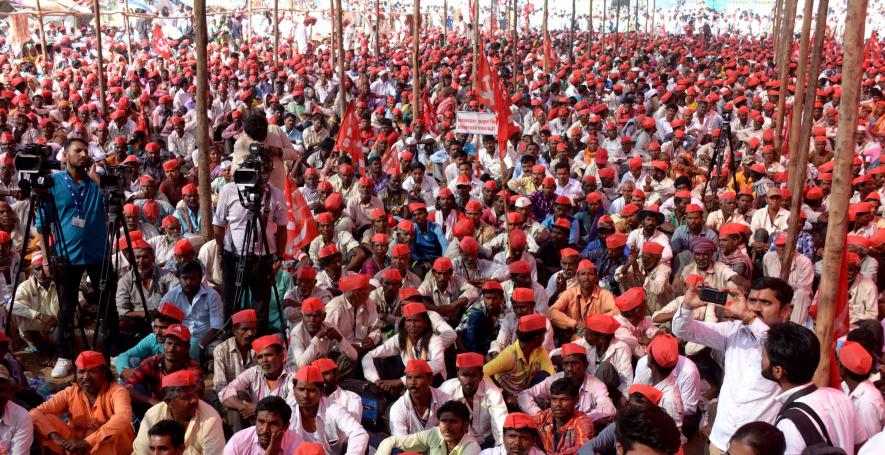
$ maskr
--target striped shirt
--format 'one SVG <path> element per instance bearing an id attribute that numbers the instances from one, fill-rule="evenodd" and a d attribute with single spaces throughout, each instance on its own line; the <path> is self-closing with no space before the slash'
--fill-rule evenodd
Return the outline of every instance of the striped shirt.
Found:
<path id="1" fill-rule="evenodd" d="M 592 421 L 584 412 L 576 411 L 570 420 L 563 427 L 559 428 L 559 438 L 556 437 L 554 417 L 551 410 L 547 409 L 534 417 L 539 427 L 538 432 L 541 446 L 547 454 L 554 455 L 575 454 L 581 446 L 594 437 L 594 426 Z"/>

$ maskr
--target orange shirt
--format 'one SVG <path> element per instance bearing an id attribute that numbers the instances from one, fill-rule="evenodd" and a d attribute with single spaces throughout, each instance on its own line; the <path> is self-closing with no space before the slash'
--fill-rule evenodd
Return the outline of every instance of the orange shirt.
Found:
<path id="1" fill-rule="evenodd" d="M 582 321 L 587 315 L 600 313 L 614 315 L 619 313 L 615 304 L 614 296 L 608 291 L 597 286 L 588 298 L 582 294 L 580 286 L 575 286 L 562 293 L 554 304 L 548 310 L 548 316 L 554 326 L 561 329 L 573 329 L 578 321 Z"/>
<path id="2" fill-rule="evenodd" d="M 84 391 L 75 383 L 54 395 L 51 399 L 30 411 L 38 431 L 44 434 L 49 434 L 52 430 L 48 428 L 39 428 L 45 420 L 40 418 L 44 415 L 51 416 L 58 416 L 66 412 L 69 416 L 68 425 L 74 437 L 84 439 L 91 447 L 95 447 L 113 436 L 118 437 L 129 432 L 131 439 L 135 439 L 131 424 L 132 411 L 129 393 L 123 386 L 115 383 L 109 383 L 98 395 L 91 407 Z"/>

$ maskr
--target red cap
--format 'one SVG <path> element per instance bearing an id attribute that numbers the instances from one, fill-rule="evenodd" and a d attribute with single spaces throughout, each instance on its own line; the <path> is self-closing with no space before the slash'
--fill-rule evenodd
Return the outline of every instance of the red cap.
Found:
<path id="1" fill-rule="evenodd" d="M 700 205 L 696 204 L 688 204 L 686 208 L 686 213 L 703 213 L 703 209 Z"/>
<path id="2" fill-rule="evenodd" d="M 425 360 L 419 359 L 410 359 L 407 363 L 405 369 L 405 373 L 407 374 L 411 373 L 416 374 L 432 374 L 433 371 L 429 364 Z"/>
<path id="3" fill-rule="evenodd" d="M 391 257 L 399 257 L 410 256 L 411 250 L 409 246 L 405 244 L 396 244 L 391 250 Z"/>
<path id="4" fill-rule="evenodd" d="M 302 442 L 295 451 L 293 455 L 325 455 L 325 448 L 320 443 L 308 442 Z"/>
<path id="5" fill-rule="evenodd" d="M 633 287 L 622 294 L 615 299 L 616 305 L 621 312 L 624 312 L 632 310 L 645 302 L 645 290 L 641 287 Z"/>
<path id="6" fill-rule="evenodd" d="M 324 358 L 320 358 L 312 362 L 310 365 L 315 367 L 322 373 L 323 373 L 339 368 L 336 362 L 328 358 Z"/>
<path id="7" fill-rule="evenodd" d="M 863 346 L 856 342 L 847 340 L 839 352 L 839 359 L 844 368 L 858 375 L 865 375 L 869 373 L 872 367 L 873 359 L 867 350 Z"/>
<path id="8" fill-rule="evenodd" d="M 177 241 L 174 246 L 173 250 L 174 254 L 180 256 L 194 251 L 193 246 L 190 241 L 186 238 L 182 238 Z"/>
<path id="9" fill-rule="evenodd" d="M 436 259 L 433 264 L 433 270 L 439 272 L 448 272 L 453 269 L 453 265 L 451 260 L 448 257 L 442 256 Z"/>
<path id="10" fill-rule="evenodd" d="M 475 238 L 470 236 L 465 236 L 467 237 L 462 238 L 459 244 L 460 249 L 466 254 L 472 255 L 477 253 L 479 249 L 479 244 Z"/>
<path id="11" fill-rule="evenodd" d="M 426 308 L 424 304 L 419 302 L 412 302 L 402 306 L 402 313 L 403 317 L 410 317 L 425 313 L 427 312 Z"/>
<path id="12" fill-rule="evenodd" d="M 301 311 L 303 314 L 308 313 L 314 313 L 324 311 L 325 304 L 320 298 L 314 297 L 309 297 L 302 302 Z"/>
<path id="13" fill-rule="evenodd" d="M 164 170 L 164 171 L 168 171 L 179 168 L 180 164 L 178 160 L 173 158 L 164 162 L 162 166 Z"/>
<path id="14" fill-rule="evenodd" d="M 321 259 L 338 254 L 339 254 L 338 250 L 335 244 L 330 244 L 321 248 L 319 252 L 318 257 Z"/>
<path id="15" fill-rule="evenodd" d="M 196 378 L 193 372 L 188 369 L 187 369 L 174 372 L 163 377 L 161 383 L 161 388 L 174 387 L 190 387 L 196 385 Z"/>
<path id="16" fill-rule="evenodd" d="M 586 357 L 587 351 L 584 347 L 578 344 L 574 343 L 564 343 L 561 348 L 561 357 L 564 358 L 571 355 L 582 355 Z"/>
<path id="17" fill-rule="evenodd" d="M 282 347 L 283 343 L 281 339 L 279 334 L 273 334 L 260 337 L 256 339 L 252 342 L 252 348 L 256 355 L 261 352 L 273 345 L 278 345 Z"/>
<path id="18" fill-rule="evenodd" d="M 339 288 L 342 292 L 350 292 L 358 289 L 367 288 L 369 285 L 369 279 L 366 275 L 358 274 L 354 274 L 356 275 L 351 275 L 340 278 L 338 282 Z"/>
<path id="19" fill-rule="evenodd" d="M 566 248 L 560 250 L 560 253 L 561 259 L 579 255 L 578 251 L 572 248 Z"/>
<path id="20" fill-rule="evenodd" d="M 676 338 L 668 334 L 662 334 L 655 337 L 648 346 L 648 352 L 653 358 L 655 362 L 662 367 L 667 368 L 675 366 L 679 358 L 678 344 Z"/>
<path id="21" fill-rule="evenodd" d="M 191 183 L 185 185 L 182 189 L 182 193 L 183 195 L 194 194 L 198 194 L 198 187 L 195 185 Z"/>
<path id="22" fill-rule="evenodd" d="M 622 233 L 617 233 L 609 235 L 606 239 L 606 247 L 609 249 L 623 248 L 627 242 L 627 235 Z"/>
<path id="23" fill-rule="evenodd" d="M 257 315 L 255 309 L 245 309 L 233 314 L 231 318 L 233 324 L 237 324 L 247 322 L 257 322 Z"/>
<path id="24" fill-rule="evenodd" d="M 381 272 L 380 276 L 382 280 L 401 283 L 403 279 L 401 273 L 399 269 L 393 268 L 389 268 Z"/>
<path id="25" fill-rule="evenodd" d="M 650 241 L 647 241 L 643 246 L 642 251 L 643 253 L 655 255 L 661 255 L 664 249 L 664 247 L 658 243 Z"/>
<path id="26" fill-rule="evenodd" d="M 612 316 L 607 314 L 601 314 L 598 313 L 589 315 L 585 319 L 585 327 L 588 329 L 601 334 L 614 334 L 618 327 L 620 327 L 620 323 Z"/>
<path id="27" fill-rule="evenodd" d="M 484 283 L 482 287 L 482 292 L 503 292 L 503 288 L 499 282 L 494 280 L 489 280 Z M 885 232 L 885 230 L 882 231 Z"/>
<path id="28" fill-rule="evenodd" d="M 309 266 L 304 266 L 299 268 L 295 274 L 297 279 L 312 280 L 316 278 L 317 272 L 313 267 Z"/>
<path id="29" fill-rule="evenodd" d="M 527 288 L 515 288 L 512 293 L 511 300 L 517 302 L 535 302 L 534 290 Z"/>
<path id="30" fill-rule="evenodd" d="M 508 269 L 510 274 L 531 274 L 531 267 L 527 260 L 521 259 L 513 262 L 508 265 Z"/>
<path id="31" fill-rule="evenodd" d="M 518 329 L 521 332 L 531 332 L 541 330 L 546 330 L 547 324 L 547 319 L 545 316 L 535 313 L 526 315 L 519 318 Z"/>
<path id="32" fill-rule="evenodd" d="M 515 413 L 511 413 L 506 416 L 503 426 L 504 429 L 530 429 L 537 430 L 538 426 L 534 418 L 524 413 L 519 412 Z"/>
<path id="33" fill-rule="evenodd" d="M 189 343 L 191 339 L 191 335 L 189 329 L 185 326 L 181 324 L 172 324 L 166 329 L 165 334 L 166 337 L 173 336 L 186 343 Z"/>
<path id="34" fill-rule="evenodd" d="M 163 315 L 171 319 L 181 322 L 185 318 L 185 314 L 181 309 L 174 305 L 168 302 L 163 302 L 158 309 L 158 313 Z"/>
<path id="35" fill-rule="evenodd" d="M 85 370 L 91 369 L 103 365 L 107 365 L 107 362 L 103 354 L 95 351 L 84 351 L 75 359 L 75 364 L 77 368 Z"/>
<path id="36" fill-rule="evenodd" d="M 584 259 L 579 262 L 577 270 L 579 272 L 585 270 L 589 270 L 595 272 L 597 269 L 595 265 L 591 261 L 587 259 Z"/>
<path id="37" fill-rule="evenodd" d="M 294 377 L 294 381 L 299 381 L 315 383 L 323 383 L 324 381 L 321 371 L 315 366 L 311 365 L 305 365 L 298 369 Z"/>
<path id="38" fill-rule="evenodd" d="M 627 394 L 628 397 L 635 393 L 638 393 L 642 395 L 654 405 L 658 405 L 662 397 L 662 392 L 658 390 L 654 387 L 649 385 L 641 384 L 634 384 L 629 387 Z"/>
<path id="39" fill-rule="evenodd" d="M 470 352 L 465 353 L 461 353 L 456 356 L 456 368 L 470 368 L 483 367 L 485 360 L 483 355 L 476 353 Z"/>

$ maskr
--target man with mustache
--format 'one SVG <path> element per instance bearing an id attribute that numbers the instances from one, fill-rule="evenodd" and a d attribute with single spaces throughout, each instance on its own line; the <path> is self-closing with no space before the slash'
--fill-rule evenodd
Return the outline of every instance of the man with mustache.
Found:
<path id="1" fill-rule="evenodd" d="M 222 389 L 219 398 L 223 405 L 230 410 L 238 411 L 241 418 L 250 421 L 255 419 L 258 401 L 267 396 L 287 397 L 290 391 L 291 384 L 290 379 L 291 372 L 286 364 L 286 358 L 282 340 L 278 334 L 272 334 L 255 339 L 251 344 L 254 353 L 256 365 L 245 370 L 235 379 Z"/>
<path id="2" fill-rule="evenodd" d="M 375 453 L 379 455 L 389 455 L 394 448 L 402 450 L 415 450 L 432 455 L 445 455 L 449 454 L 476 455 L 480 454 L 480 447 L 476 440 L 468 433 L 470 422 L 470 412 L 467 405 L 459 401 L 449 401 L 442 405 L 435 414 L 439 424 L 426 430 L 403 436 L 391 436 L 382 441 Z"/>
<path id="3" fill-rule="evenodd" d="M 492 448 L 483 450 L 480 455 L 541 455 L 545 452 L 538 448 L 539 441 L 538 426 L 534 419 L 527 414 L 518 412 L 507 415 L 503 425 L 503 444 Z"/>
<path id="4" fill-rule="evenodd" d="M 292 416 L 292 410 L 285 400 L 277 396 L 268 396 L 258 401 L 256 408 L 256 425 L 235 433 L 224 448 L 223 455 L 245 455 L 290 454 L 294 453 L 296 448 L 304 444 L 303 439 L 289 428 Z"/>
<path id="5" fill-rule="evenodd" d="M 439 423 L 436 416 L 438 410 L 443 403 L 453 400 L 451 396 L 432 386 L 434 372 L 426 360 L 416 359 L 410 359 L 405 367 L 406 391 L 390 408 L 390 433 L 394 436 L 404 436 L 433 428 Z"/>
<path id="6" fill-rule="evenodd" d="M 152 453 L 149 448 L 150 438 L 148 432 L 153 425 L 161 420 L 170 419 L 187 429 L 187 437 L 185 444 L 189 451 L 199 451 L 203 453 L 219 453 L 224 449 L 225 441 L 221 418 L 217 411 L 197 395 L 196 377 L 187 370 L 183 370 L 165 376 L 162 381 L 162 386 L 164 397 L 163 401 L 154 406 L 147 411 L 141 423 L 138 435 L 133 444 L 133 452 L 138 455 L 147 455 Z"/>
<path id="7" fill-rule="evenodd" d="M 471 411 L 472 417 L 469 422 L 469 434 L 475 438 L 481 445 L 499 445 L 503 443 L 501 429 L 507 414 L 507 408 L 500 389 L 489 379 L 484 378 L 482 368 L 485 362 L 483 354 L 468 352 L 459 354 L 456 358 L 457 377 L 446 381 L 440 387 L 441 391 L 450 395 L 454 400 L 464 403 Z"/>

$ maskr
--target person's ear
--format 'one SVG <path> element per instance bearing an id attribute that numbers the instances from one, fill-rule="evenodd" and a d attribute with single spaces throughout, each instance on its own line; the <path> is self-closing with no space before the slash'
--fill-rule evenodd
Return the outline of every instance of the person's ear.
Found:
<path id="1" fill-rule="evenodd" d="M 616 451 L 618 455 L 624 455 L 625 452 L 623 446 L 618 442 L 616 442 L 615 445 Z"/>
<path id="2" fill-rule="evenodd" d="M 779 316 L 780 316 L 780 320 L 785 322 L 789 320 L 793 309 L 793 305 L 791 304 L 785 304 L 787 305 L 782 305 L 781 308 Z"/>

